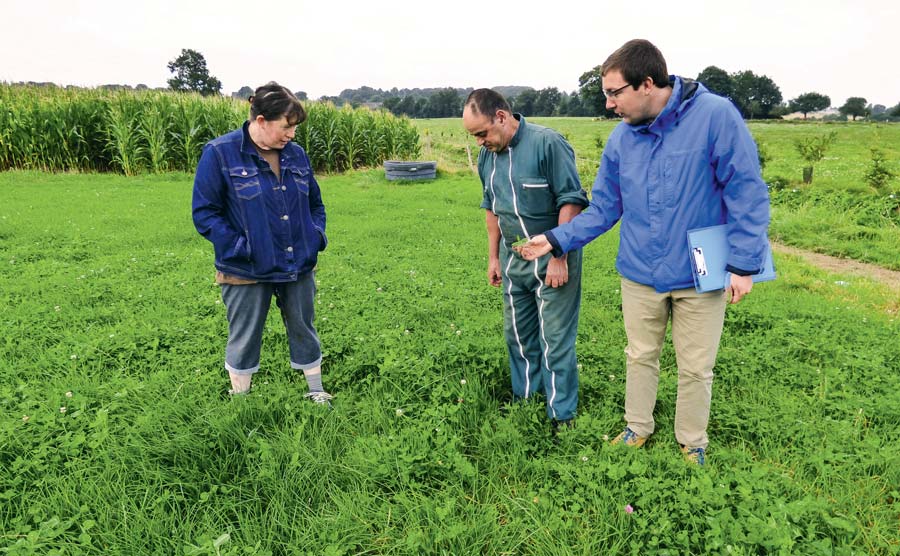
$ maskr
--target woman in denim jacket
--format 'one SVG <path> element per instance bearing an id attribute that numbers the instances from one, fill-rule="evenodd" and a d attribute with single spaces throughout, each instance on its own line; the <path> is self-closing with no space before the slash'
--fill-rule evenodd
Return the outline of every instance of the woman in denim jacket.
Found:
<path id="1" fill-rule="evenodd" d="M 261 339 L 267 314 L 274 294 L 288 333 L 291 367 L 304 372 L 310 390 L 307 396 L 317 403 L 327 404 L 332 397 L 322 388 L 320 343 L 314 326 L 315 270 L 318 255 L 326 246 L 324 205 L 306 153 L 293 139 L 297 125 L 305 120 L 306 112 L 297 97 L 283 86 L 271 82 L 258 88 L 250 99 L 250 119 L 240 128 L 210 141 L 204 148 L 195 177 L 192 206 L 193 221 L 198 232 L 213 244 L 215 253 L 216 282 L 221 285 L 229 326 L 225 362 L 234 394 L 246 393 L 250 388 L 252 375 L 259 369 Z"/>

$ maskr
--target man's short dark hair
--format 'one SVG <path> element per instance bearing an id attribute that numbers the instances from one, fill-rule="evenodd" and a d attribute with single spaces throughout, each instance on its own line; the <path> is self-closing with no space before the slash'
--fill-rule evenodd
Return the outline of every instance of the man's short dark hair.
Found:
<path id="1" fill-rule="evenodd" d="M 646 39 L 634 39 L 629 41 L 610 55 L 602 65 L 601 75 L 605 76 L 609 71 L 618 70 L 626 82 L 636 89 L 647 77 L 651 78 L 657 87 L 667 87 L 669 83 L 669 77 L 666 62 L 660 50 Z"/>
<path id="2" fill-rule="evenodd" d="M 511 113 L 511 109 L 509 104 L 505 98 L 499 93 L 491 89 L 485 88 L 476 89 L 469 94 L 463 106 L 468 106 L 474 114 L 482 114 L 493 119 L 499 109 Z"/>
<path id="3" fill-rule="evenodd" d="M 262 115 L 266 121 L 275 121 L 284 116 L 290 125 L 295 125 L 303 122 L 307 116 L 302 104 L 290 90 L 274 81 L 270 82 L 257 88 L 254 93 L 249 99 L 251 105 L 250 114 L 251 119 L 255 119 L 258 115 Z"/>

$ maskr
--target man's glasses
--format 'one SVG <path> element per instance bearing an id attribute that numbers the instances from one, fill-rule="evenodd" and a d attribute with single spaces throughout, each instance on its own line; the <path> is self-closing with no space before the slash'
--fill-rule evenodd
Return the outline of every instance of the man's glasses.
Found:
<path id="1" fill-rule="evenodd" d="M 621 87 L 614 90 L 603 90 L 604 94 L 607 98 L 611 98 L 616 99 L 626 88 L 631 85 L 627 83 Z"/>

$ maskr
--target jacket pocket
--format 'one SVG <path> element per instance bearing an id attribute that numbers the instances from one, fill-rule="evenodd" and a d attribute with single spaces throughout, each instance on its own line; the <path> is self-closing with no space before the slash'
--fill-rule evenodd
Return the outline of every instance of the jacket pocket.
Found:
<path id="1" fill-rule="evenodd" d="M 694 149 L 675 152 L 670 153 L 665 159 L 663 168 L 664 200 L 666 207 L 672 207 L 678 205 L 684 197 L 691 198 L 697 194 L 698 185 L 707 182 L 706 176 L 711 175 L 711 169 L 705 148 Z"/>
<path id="2" fill-rule="evenodd" d="M 320 238 L 320 243 L 318 251 L 320 252 L 325 250 L 327 246 L 328 242 L 327 237 L 324 231 L 320 227 L 313 225 L 314 228 Z"/>
<path id="3" fill-rule="evenodd" d="M 250 200 L 260 195 L 261 191 L 258 168 L 249 166 L 238 166 L 229 168 L 229 174 L 233 188 L 237 197 L 244 200 Z"/>
<path id="4" fill-rule="evenodd" d="M 309 168 L 289 168 L 288 172 L 301 193 L 308 196 L 309 192 L 310 172 Z"/>
<path id="5" fill-rule="evenodd" d="M 547 179 L 543 177 L 524 177 L 521 182 L 521 186 L 519 204 L 519 212 L 526 216 L 530 216 L 534 217 L 554 212 L 556 209 L 552 193 Z"/>

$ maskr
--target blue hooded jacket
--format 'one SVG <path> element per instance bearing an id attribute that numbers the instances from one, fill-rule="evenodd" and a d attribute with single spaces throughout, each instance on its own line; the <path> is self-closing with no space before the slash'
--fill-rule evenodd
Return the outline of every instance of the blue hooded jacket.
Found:
<path id="1" fill-rule="evenodd" d="M 726 223 L 730 254 L 727 261 L 729 270 L 742 275 L 754 274 L 761 269 L 768 240 L 769 202 L 767 187 L 761 177 L 756 145 L 745 123 L 731 102 L 710 92 L 701 84 L 675 76 L 670 78 L 673 89 L 669 102 L 650 124 L 632 125 L 622 122 L 610 134 L 592 190 L 592 198 L 588 209 L 568 223 L 557 227 L 546 234 L 556 256 L 583 246 L 611 228 L 621 219 L 620 244 L 615 267 L 624 278 L 652 287 L 659 293 L 693 287 L 692 269 L 687 242 L 687 230 Z"/>

